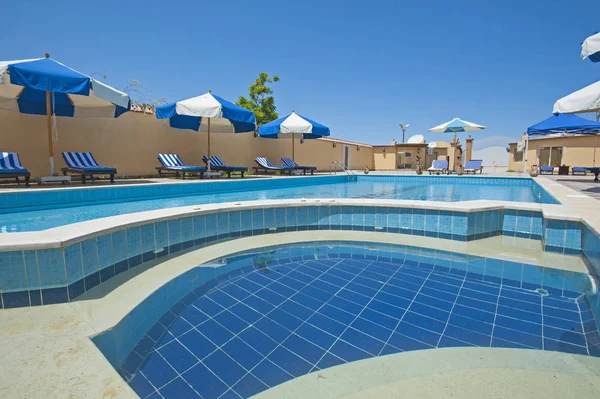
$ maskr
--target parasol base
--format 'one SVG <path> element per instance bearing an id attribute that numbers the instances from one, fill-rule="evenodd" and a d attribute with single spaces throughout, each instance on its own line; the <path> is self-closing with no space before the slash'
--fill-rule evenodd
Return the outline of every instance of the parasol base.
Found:
<path id="1" fill-rule="evenodd" d="M 67 183 L 71 184 L 71 176 L 44 176 L 42 177 L 37 177 L 36 179 L 38 183 L 39 184 L 43 185 L 47 183 L 51 183 L 60 182 L 64 184 Z"/>
<path id="2" fill-rule="evenodd" d="M 204 173 L 204 177 L 220 177 L 221 175 L 221 173 L 217 171 L 208 171 Z"/>

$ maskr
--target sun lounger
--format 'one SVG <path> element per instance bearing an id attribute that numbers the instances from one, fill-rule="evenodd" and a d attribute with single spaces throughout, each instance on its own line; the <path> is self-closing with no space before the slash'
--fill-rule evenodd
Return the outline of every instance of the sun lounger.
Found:
<path id="1" fill-rule="evenodd" d="M 280 159 L 283 165 L 289 167 L 296 169 L 294 170 L 299 170 L 303 171 L 303 173 L 305 176 L 308 170 L 312 176 L 317 168 L 314 166 L 305 166 L 299 165 L 292 159 L 285 157 L 280 158 Z"/>
<path id="2" fill-rule="evenodd" d="M 241 172 L 241 178 L 244 178 L 244 174 L 249 168 L 241 166 L 232 166 L 225 164 L 223 160 L 219 157 L 211 154 L 210 166 L 211 170 L 224 172 L 227 173 L 227 177 L 230 178 L 232 172 Z M 204 163 L 208 166 L 208 158 L 206 155 L 202 157 Z"/>
<path id="3" fill-rule="evenodd" d="M 575 166 L 571 168 L 572 170 L 572 175 L 579 174 L 587 175 L 588 169 L 584 167 L 577 167 Z"/>
<path id="4" fill-rule="evenodd" d="M 587 167 L 586 170 L 594 174 L 595 178 L 594 179 L 595 182 L 598 182 L 599 180 L 600 171 L 600 167 Z"/>
<path id="5" fill-rule="evenodd" d="M 20 184 L 19 177 L 23 177 L 25 181 L 25 185 L 28 186 L 30 185 L 30 172 L 25 168 L 21 164 L 17 153 L 13 152 L 0 152 L 0 179 L 15 178 L 17 183 Z"/>
<path id="6" fill-rule="evenodd" d="M 259 165 L 252 168 L 258 173 L 263 170 L 266 175 L 270 171 L 276 172 L 279 171 L 282 173 L 287 172 L 290 176 L 294 169 L 294 168 L 286 166 L 277 166 L 272 164 L 267 158 L 263 157 L 256 157 L 255 162 Z"/>
<path id="7" fill-rule="evenodd" d="M 62 155 L 68 167 L 61 169 L 65 176 L 69 173 L 81 176 L 82 184 L 86 184 L 86 177 L 89 176 L 93 180 L 95 175 L 110 175 L 110 183 L 114 183 L 114 176 L 117 171 L 115 168 L 103 166 L 99 165 L 91 153 L 92 152 L 63 152 Z"/>
<path id="8" fill-rule="evenodd" d="M 482 164 L 482 160 L 470 160 L 468 161 L 467 161 L 463 169 L 465 174 L 466 172 L 467 174 L 471 172 L 475 174 L 478 170 L 481 175 L 483 169 Z"/>
<path id="9" fill-rule="evenodd" d="M 202 166 L 187 165 L 181 160 L 177 154 L 158 154 L 158 159 L 163 166 L 155 168 L 157 169 L 160 178 L 161 177 L 166 174 L 174 174 L 177 179 L 181 173 L 182 179 L 185 179 L 185 173 L 195 174 L 199 174 L 201 178 L 206 170 L 206 168 Z"/>
<path id="10" fill-rule="evenodd" d="M 541 166 L 539 167 L 540 171 L 540 175 L 546 173 L 553 174 L 554 168 L 551 166 Z"/>
<path id="11" fill-rule="evenodd" d="M 448 169 L 448 161 L 446 160 L 434 160 L 431 167 L 426 170 L 428 170 L 430 175 L 433 173 L 437 173 L 438 174 L 443 173 L 447 173 Z"/>

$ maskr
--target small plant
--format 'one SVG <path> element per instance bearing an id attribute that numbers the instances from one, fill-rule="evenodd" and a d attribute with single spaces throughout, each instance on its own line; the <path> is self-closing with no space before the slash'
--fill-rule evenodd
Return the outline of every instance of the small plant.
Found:
<path id="1" fill-rule="evenodd" d="M 513 169 L 509 169 L 505 172 L 514 173 L 518 172 L 517 171 Z"/>

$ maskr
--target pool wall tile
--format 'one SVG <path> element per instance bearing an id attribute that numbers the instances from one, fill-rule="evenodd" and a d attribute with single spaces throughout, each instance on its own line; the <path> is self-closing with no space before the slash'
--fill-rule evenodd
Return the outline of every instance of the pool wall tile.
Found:
<path id="1" fill-rule="evenodd" d="M 41 284 L 43 289 L 56 288 L 61 288 L 65 289 L 65 296 L 66 294 L 66 273 L 64 261 L 64 254 L 62 248 L 55 249 L 44 249 L 36 251 Z"/>
<path id="2" fill-rule="evenodd" d="M 26 272 L 23 253 L 22 251 L 13 251 L 11 252 L 4 252 L 0 253 L 0 288 L 1 292 L 11 292 L 27 290 L 27 283 Z"/>
<path id="3" fill-rule="evenodd" d="M 400 211 L 400 232 L 404 234 L 412 234 L 413 222 L 413 209 L 411 208 L 401 208 Z"/>
<path id="4" fill-rule="evenodd" d="M 112 240 L 113 252 L 113 256 L 115 264 L 124 261 L 128 259 L 127 248 L 126 233 L 125 229 L 121 231 L 113 232 L 111 235 Z"/>
<path id="5" fill-rule="evenodd" d="M 41 286 L 38 268 L 37 264 L 37 260 L 36 251 L 32 250 L 24 251 L 24 258 L 26 270 L 26 274 L 28 287 L 29 290 L 40 290 Z"/>
<path id="6" fill-rule="evenodd" d="M 67 278 L 67 282 L 71 284 L 80 280 L 84 277 L 83 263 L 82 258 L 81 243 L 77 243 L 65 247 L 64 251 L 66 270 Z"/>
<path id="7" fill-rule="evenodd" d="M 426 212 L 422 209 L 413 209 L 412 228 L 412 234 L 414 235 L 423 236 L 425 233 L 425 218 Z"/>

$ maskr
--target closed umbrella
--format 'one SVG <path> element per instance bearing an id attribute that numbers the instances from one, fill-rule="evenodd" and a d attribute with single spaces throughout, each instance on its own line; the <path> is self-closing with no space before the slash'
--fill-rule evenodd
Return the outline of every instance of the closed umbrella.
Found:
<path id="1" fill-rule="evenodd" d="M 295 160 L 294 141 L 298 136 L 304 139 L 313 139 L 330 135 L 330 128 L 297 114 L 293 110 L 292 113 L 263 125 L 258 130 L 258 136 L 264 138 L 285 138 L 292 139 L 292 160 Z"/>
<path id="2" fill-rule="evenodd" d="M 174 128 L 195 130 L 207 132 L 208 146 L 208 158 L 210 161 L 211 151 L 210 138 L 212 133 L 239 133 L 254 132 L 256 128 L 256 120 L 253 112 L 228 101 L 220 97 L 213 94 L 209 89 L 208 93 L 195 97 L 181 101 L 157 107 L 156 110 L 156 115 L 158 119 L 164 119 L 168 118 L 170 126 Z M 209 173 L 211 168 L 211 163 L 209 160 L 208 165 Z"/>
<path id="3" fill-rule="evenodd" d="M 68 117 L 108 117 L 115 118 L 128 111 L 130 107 L 130 98 L 127 94 L 120 91 L 72 69 L 61 63 L 52 59 L 46 54 L 44 58 L 9 61 L 0 61 L 0 109 L 4 109 L 29 114 L 46 115 L 50 176 L 41 178 L 41 182 L 67 180 L 64 176 L 54 176 L 53 132 L 56 133 L 55 116 Z"/>

